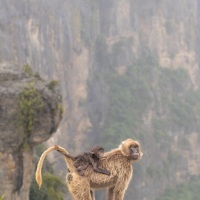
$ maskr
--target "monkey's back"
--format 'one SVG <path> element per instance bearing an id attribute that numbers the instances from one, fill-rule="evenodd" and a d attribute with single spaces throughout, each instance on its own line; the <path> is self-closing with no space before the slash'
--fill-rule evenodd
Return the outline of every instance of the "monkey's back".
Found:
<path id="1" fill-rule="evenodd" d="M 91 188 L 95 189 L 99 189 L 114 185 L 115 185 L 118 180 L 121 179 L 126 178 L 126 176 L 130 177 L 130 173 L 132 176 L 132 164 L 130 160 L 128 158 L 121 154 L 121 152 L 116 150 L 112 150 L 114 151 L 105 154 L 105 155 L 99 163 L 99 167 L 107 170 L 111 172 L 111 173 L 109 176 L 104 174 L 102 174 L 95 172 L 91 172 L 92 168 L 91 170 L 90 166 L 86 173 L 91 174 L 88 176 L 90 180 L 90 184 Z M 122 169 L 126 169 L 127 170 L 122 170 Z"/>

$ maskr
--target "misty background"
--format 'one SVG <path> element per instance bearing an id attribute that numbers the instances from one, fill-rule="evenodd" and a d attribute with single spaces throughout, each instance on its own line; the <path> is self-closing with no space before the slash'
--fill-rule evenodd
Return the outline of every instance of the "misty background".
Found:
<path id="1" fill-rule="evenodd" d="M 200 20 L 200 2 L 196 0 L 59 0 L 0 0 L 0 64 L 14 63 L 20 66 L 28 64 L 34 72 L 38 72 L 44 79 L 59 81 L 62 97 L 64 114 L 57 130 L 45 144 L 44 149 L 51 145 L 57 144 L 62 146 L 74 155 L 82 151 L 89 150 L 91 146 L 98 144 L 104 146 L 107 151 L 118 146 L 123 139 L 131 138 L 139 141 L 144 155 L 141 161 L 133 165 L 133 178 L 126 192 L 125 199 L 158 200 L 191 200 L 198 199 L 200 182 L 200 93 Z M 64 181 L 66 172 L 66 167 L 62 157 L 52 153 L 48 161 L 57 175 Z M 104 192 L 98 192 L 96 199 L 100 200 L 104 199 Z M 71 199 L 68 193 L 63 199 Z M 37 199 L 32 196 L 30 199 Z"/>

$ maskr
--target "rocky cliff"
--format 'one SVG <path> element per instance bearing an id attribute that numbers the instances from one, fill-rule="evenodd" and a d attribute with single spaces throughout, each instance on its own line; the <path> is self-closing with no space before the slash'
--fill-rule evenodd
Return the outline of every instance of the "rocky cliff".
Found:
<path id="1" fill-rule="evenodd" d="M 30 67 L 28 66 L 21 67 L 15 64 L 0 64 L 0 142 L 0 175 L 2 183 L 0 184 L 0 192 L 6 195 L 5 199 L 20 200 L 29 200 L 29 190 L 33 174 L 34 166 L 33 147 L 47 140 L 56 130 L 61 119 L 61 96 L 58 89 L 52 87 L 37 74 L 33 74 Z"/>
<path id="2" fill-rule="evenodd" d="M 112 142 L 108 149 L 125 137 L 134 137 L 142 141 L 145 155 L 143 161 L 136 165 L 134 180 L 127 194 L 127 199 L 133 195 L 139 199 L 154 199 L 169 186 L 187 180 L 192 175 L 200 175 L 199 160 L 196 153 L 200 150 L 198 144 L 199 136 L 198 115 L 194 112 L 198 111 L 199 73 L 199 33 L 200 29 L 199 25 L 200 6 L 197 0 L 165 0 L 104 0 L 100 1 L 80 0 L 50 0 L 20 1 L 10 0 L 0 2 L 0 57 L 1 63 L 9 61 L 22 65 L 26 62 L 46 78 L 52 78 L 61 80 L 62 92 L 65 110 L 64 120 L 56 134 L 50 142 L 61 144 L 73 152 L 86 149 L 89 143 L 102 142 L 101 137 L 106 135 L 109 130 L 118 130 L 117 126 L 111 127 L 108 123 L 120 113 L 112 114 L 112 105 L 120 102 L 122 97 L 114 99 L 110 94 L 114 91 L 123 91 L 131 85 L 139 83 L 138 88 L 130 88 L 125 95 L 135 94 L 131 98 L 135 99 L 137 107 L 136 112 L 140 118 L 139 122 L 135 117 L 127 119 L 125 115 L 116 120 L 125 119 L 131 121 L 133 128 L 128 130 L 133 134 L 123 134 L 104 139 Z M 139 75 L 147 77 L 147 84 L 137 77 L 131 82 L 133 78 L 129 78 L 127 82 L 122 79 L 133 65 L 142 66 L 135 69 Z M 119 81 L 126 86 L 115 88 L 111 84 L 117 85 L 116 76 L 120 76 Z M 125 113 L 135 113 L 129 107 Z M 137 93 L 143 83 L 142 93 Z M 145 68 L 144 65 L 151 67 L 152 71 Z M 139 105 L 146 99 L 145 105 Z M 183 104 L 187 108 L 182 111 Z M 121 124 L 119 131 L 123 131 Z M 155 69 L 154 65 L 161 67 Z M 130 107 L 135 102 L 130 102 Z"/>

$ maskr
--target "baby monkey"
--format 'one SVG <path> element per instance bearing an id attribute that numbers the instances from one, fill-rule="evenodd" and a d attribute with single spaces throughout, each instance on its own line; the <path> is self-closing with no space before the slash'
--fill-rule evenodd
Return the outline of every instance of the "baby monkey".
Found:
<path id="1" fill-rule="evenodd" d="M 100 168 L 98 167 L 100 159 L 103 157 L 104 153 L 104 148 L 100 146 L 94 146 L 91 150 L 90 152 L 85 152 L 74 157 L 70 155 L 66 154 L 58 149 L 56 150 L 61 153 L 67 157 L 69 157 L 74 161 L 74 165 L 78 174 L 82 176 L 84 176 L 84 172 L 90 164 L 91 165 L 92 165 L 94 171 L 96 171 L 96 172 L 108 175 L 110 175 L 110 172 L 105 169 Z"/>

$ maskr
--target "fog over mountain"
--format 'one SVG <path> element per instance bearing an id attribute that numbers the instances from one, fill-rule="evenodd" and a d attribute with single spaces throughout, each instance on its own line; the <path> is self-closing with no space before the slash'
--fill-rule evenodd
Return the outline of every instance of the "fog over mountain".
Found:
<path id="1" fill-rule="evenodd" d="M 200 139 L 200 89 L 200 72 L 200 59 L 199 55 L 200 41 L 200 3 L 196 0 L 101 0 L 33 0 L 1 0 L 0 5 L 0 64 L 14 63 L 20 66 L 28 63 L 35 72 L 39 72 L 47 80 L 56 80 L 60 82 L 63 99 L 64 115 L 57 131 L 48 142 L 48 145 L 58 144 L 64 147 L 73 154 L 88 149 L 94 144 L 101 144 L 108 150 L 117 146 L 122 140 L 130 137 L 140 141 L 144 155 L 141 162 L 134 164 L 134 175 L 126 194 L 125 199 L 129 200 L 133 199 L 154 200 L 162 196 L 166 189 L 190 181 L 191 177 L 200 175 L 200 159 L 199 155 L 200 149 L 199 143 Z M 64 162 L 59 160 L 55 170 L 66 170 Z M 102 194 L 98 194 L 97 199 L 103 199 Z"/>

